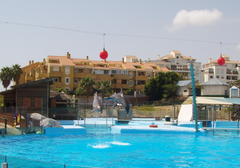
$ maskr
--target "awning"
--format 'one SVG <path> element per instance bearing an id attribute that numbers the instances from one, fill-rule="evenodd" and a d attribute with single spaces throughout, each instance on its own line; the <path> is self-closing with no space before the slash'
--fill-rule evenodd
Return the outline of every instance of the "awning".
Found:
<path id="1" fill-rule="evenodd" d="M 240 105 L 240 98 L 232 98 L 216 97 L 196 97 L 196 104 L 212 105 L 231 105 L 235 104 Z M 192 97 L 190 97 L 182 104 L 192 104 Z"/>

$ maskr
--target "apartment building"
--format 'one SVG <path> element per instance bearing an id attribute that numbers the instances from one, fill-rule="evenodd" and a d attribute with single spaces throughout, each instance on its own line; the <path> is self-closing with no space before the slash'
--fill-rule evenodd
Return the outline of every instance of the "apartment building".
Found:
<path id="1" fill-rule="evenodd" d="M 221 56 L 225 58 L 225 64 L 222 66 L 220 66 L 217 62 L 217 60 L 212 61 L 211 57 L 208 61 L 208 63 L 204 64 L 202 68 L 204 71 L 204 82 L 208 81 L 208 80 L 216 78 L 217 79 L 219 79 L 224 82 L 229 83 L 233 82 L 239 79 L 240 79 L 239 72 L 239 65 L 240 63 L 237 61 L 231 61 L 229 56 L 225 55 L 223 55 Z"/>
<path id="2" fill-rule="evenodd" d="M 169 54 L 163 57 L 160 57 L 160 55 L 158 55 L 158 59 L 154 60 L 151 60 L 149 59 L 143 62 L 149 62 L 157 64 L 160 67 L 165 67 L 171 71 L 177 72 L 178 73 L 182 75 L 185 80 L 187 80 L 191 79 L 191 75 L 190 62 L 192 59 L 193 63 L 194 75 L 195 81 L 196 83 L 200 83 L 204 81 L 203 80 L 201 70 L 201 64 L 200 62 L 196 62 L 196 59 L 191 57 L 192 56 L 186 56 L 182 55 L 179 51 L 175 50 L 172 50 Z"/>
<path id="3" fill-rule="evenodd" d="M 105 60 L 99 61 L 89 60 L 88 55 L 85 59 L 79 58 L 72 58 L 68 51 L 66 56 L 47 56 L 47 59 L 43 59 L 43 61 L 34 63 L 34 61 L 29 61 L 29 65 L 22 68 L 23 72 L 20 79 L 20 83 L 24 83 L 49 77 L 54 80 L 54 84 L 51 85 L 52 89 L 60 87 L 64 88 L 69 91 L 74 91 L 78 87 L 79 81 L 83 78 L 88 76 L 94 78 L 95 82 L 106 80 L 110 82 L 114 91 L 118 91 L 122 88 L 124 90 L 131 88 L 137 91 L 141 91 L 148 80 L 153 77 L 157 75 L 159 71 L 165 72 L 170 71 L 165 67 L 160 67 L 153 63 L 143 63 L 141 59 L 139 60 L 132 56 L 129 60 L 134 62 L 125 62 L 123 57 L 121 61 L 111 61 Z"/>

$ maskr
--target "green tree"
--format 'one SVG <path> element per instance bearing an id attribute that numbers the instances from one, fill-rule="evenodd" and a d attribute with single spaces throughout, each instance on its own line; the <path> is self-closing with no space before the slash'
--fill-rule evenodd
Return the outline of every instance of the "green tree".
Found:
<path id="1" fill-rule="evenodd" d="M 240 80 L 235 80 L 237 81 L 231 82 L 230 83 L 231 86 L 235 86 L 239 88 L 240 88 Z"/>
<path id="2" fill-rule="evenodd" d="M 176 94 L 177 87 L 177 83 L 180 79 L 179 75 L 177 73 L 173 72 L 169 72 L 163 73 L 165 72 L 159 72 L 157 76 L 153 78 L 150 79 L 144 86 L 143 92 L 148 96 L 150 96 L 150 100 L 160 100 L 163 98 L 169 99 L 174 97 Z"/>
<path id="3" fill-rule="evenodd" d="M 97 86 L 100 91 L 102 91 L 103 94 L 102 95 L 107 97 L 111 96 L 112 92 L 112 87 L 109 81 L 105 80 L 99 82 L 98 81 Z"/>
<path id="4" fill-rule="evenodd" d="M 2 82 L 2 84 L 7 91 L 7 87 L 11 84 L 10 83 L 13 78 L 13 75 L 12 68 L 7 67 L 3 67 L 1 70 L 0 74 L 0 78 Z"/>
<path id="5" fill-rule="evenodd" d="M 0 95 L 0 107 L 3 106 L 4 106 L 4 96 L 2 95 Z"/>
<path id="6" fill-rule="evenodd" d="M 128 88 L 125 92 L 124 90 L 124 94 L 127 95 L 134 95 L 134 89 L 132 88 Z"/>
<path id="7" fill-rule="evenodd" d="M 61 92 L 64 91 L 62 92 L 67 93 L 67 90 L 61 87 L 57 88 L 56 88 L 53 90 L 57 92 Z"/>
<path id="8" fill-rule="evenodd" d="M 21 69 L 19 64 L 16 64 L 12 66 L 11 69 L 12 69 L 13 81 L 17 84 L 19 84 L 20 76 L 23 72 L 22 73 L 22 69 Z"/>
<path id="9" fill-rule="evenodd" d="M 75 93 L 77 95 L 86 95 L 87 99 L 88 102 L 88 97 L 89 97 L 91 93 L 92 95 L 93 88 L 95 84 L 94 79 L 89 77 L 88 75 L 86 78 L 82 78 L 79 83 L 78 87 L 76 88 Z"/>

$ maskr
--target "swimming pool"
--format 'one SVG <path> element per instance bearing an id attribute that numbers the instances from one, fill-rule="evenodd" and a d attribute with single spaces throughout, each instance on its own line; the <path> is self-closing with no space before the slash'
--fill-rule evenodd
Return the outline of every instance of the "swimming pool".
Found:
<path id="1" fill-rule="evenodd" d="M 176 134 L 172 133 L 160 134 L 115 134 L 111 133 L 110 128 L 105 126 L 87 126 L 87 135 L 70 135 L 56 136 L 36 135 L 36 134 L 20 136 L 11 136 L 0 138 L 0 154 L 20 158 L 25 158 L 23 159 L 15 159 L 15 163 L 9 163 L 9 168 L 20 167 L 19 164 L 24 164 L 24 167 L 31 167 L 30 161 L 26 159 L 37 160 L 54 163 L 50 167 L 63 164 L 84 166 L 85 167 L 236 167 L 240 166 L 240 140 L 239 136 L 214 136 L 211 134 L 200 134 L 196 133 L 192 134 Z M 38 167 L 46 167 L 46 163 L 38 163 Z"/>

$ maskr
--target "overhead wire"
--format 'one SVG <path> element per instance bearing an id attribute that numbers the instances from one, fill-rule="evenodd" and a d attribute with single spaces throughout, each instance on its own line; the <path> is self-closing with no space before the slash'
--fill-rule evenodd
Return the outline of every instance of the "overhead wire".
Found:
<path id="1" fill-rule="evenodd" d="M 210 41 L 206 40 L 190 39 L 172 38 L 168 37 L 150 36 L 138 35 L 122 34 L 110 33 L 94 32 L 92 31 L 78 30 L 66 28 L 54 27 L 50 26 L 46 26 L 30 24 L 20 23 L 12 22 L 0 21 L 0 24 L 7 24 L 23 26 L 36 27 L 49 29 L 53 29 L 65 31 L 69 31 L 73 32 L 84 33 L 96 35 L 100 35 L 100 36 L 104 35 L 104 39 L 106 35 L 111 36 L 129 37 L 144 38 L 151 38 L 158 39 L 169 40 L 186 41 L 196 42 L 209 43 L 218 43 L 219 45 L 219 41 Z M 221 41 L 221 44 L 228 45 L 236 45 L 239 43 L 231 42 L 225 42 Z"/>

